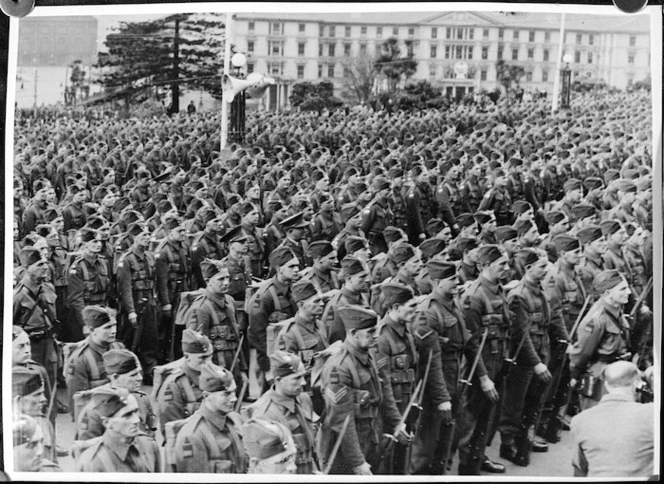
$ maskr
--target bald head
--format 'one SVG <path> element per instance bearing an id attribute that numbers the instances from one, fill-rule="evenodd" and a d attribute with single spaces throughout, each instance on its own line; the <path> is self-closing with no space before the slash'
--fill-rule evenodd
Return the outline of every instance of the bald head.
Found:
<path id="1" fill-rule="evenodd" d="M 625 388 L 626 389 L 631 388 L 635 382 L 640 381 L 640 374 L 637 366 L 630 362 L 624 361 L 618 361 L 608 365 L 604 369 L 604 379 L 606 386 L 609 391 Z"/>

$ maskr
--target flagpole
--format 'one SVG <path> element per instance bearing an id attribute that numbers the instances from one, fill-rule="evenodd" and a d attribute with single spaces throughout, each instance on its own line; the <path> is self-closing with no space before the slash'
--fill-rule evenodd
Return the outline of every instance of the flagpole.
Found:
<path id="1" fill-rule="evenodd" d="M 560 32 L 559 37 L 559 43 L 557 57 L 556 72 L 554 80 L 553 92 L 552 107 L 552 113 L 558 109 L 560 93 L 561 70 L 563 53 L 564 44 L 565 28 L 565 15 L 564 11 L 561 15 Z"/>
<path id="2" fill-rule="evenodd" d="M 230 70 L 230 64 L 231 44 L 233 39 L 232 30 L 232 12 L 227 12 L 226 16 L 225 35 L 226 39 L 224 49 L 224 62 L 222 78 L 222 89 L 223 87 L 223 74 L 229 74 Z M 222 150 L 227 146 L 229 120 L 228 115 L 229 103 L 224 99 L 222 99 L 221 114 L 221 138 L 220 149 Z"/>

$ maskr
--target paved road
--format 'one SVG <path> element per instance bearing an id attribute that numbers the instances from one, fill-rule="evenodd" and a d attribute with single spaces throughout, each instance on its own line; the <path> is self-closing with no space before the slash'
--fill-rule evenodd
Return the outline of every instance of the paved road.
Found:
<path id="1" fill-rule="evenodd" d="M 527 467 L 519 467 L 498 457 L 500 441 L 499 434 L 495 437 L 491 447 L 487 449 L 487 454 L 490 458 L 506 465 L 507 469 L 506 474 L 485 474 L 486 479 L 494 476 L 508 479 L 513 476 L 524 477 L 554 477 L 568 478 L 572 476 L 571 457 L 571 438 L 569 432 L 562 432 L 562 438 L 559 443 L 549 446 L 549 453 L 533 453 L 531 465 Z M 56 431 L 60 439 L 59 445 L 69 449 L 74 438 L 74 425 L 70 416 L 61 414 L 57 416 Z M 63 471 L 67 472 L 74 471 L 74 463 L 72 458 L 68 456 L 59 459 L 59 463 Z M 61 402 L 67 402 L 66 391 L 61 389 L 57 392 Z M 152 387 L 143 387 L 143 391 L 149 394 Z M 452 473 L 456 474 L 457 466 L 455 462 Z"/>

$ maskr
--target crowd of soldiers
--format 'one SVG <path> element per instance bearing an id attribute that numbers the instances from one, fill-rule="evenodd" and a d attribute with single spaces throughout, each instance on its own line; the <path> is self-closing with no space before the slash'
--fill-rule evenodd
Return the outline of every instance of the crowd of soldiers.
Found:
<path id="1" fill-rule="evenodd" d="M 388 113 L 363 107 L 321 114 L 253 112 L 248 118 L 247 144 L 219 150 L 218 117 L 207 112 L 152 119 L 22 118 L 16 128 L 14 177 L 13 422 L 15 470 L 54 471 L 59 457 L 72 453 L 77 470 L 87 472 L 154 472 L 474 475 L 505 472 L 505 466 L 486 457 L 485 450 L 499 432 L 501 458 L 528 467 L 532 452 L 546 452 L 568 426 L 569 416 L 595 405 L 603 393 L 602 368 L 613 361 L 637 359 L 642 370 L 652 364 L 652 163 L 649 95 L 638 93 L 587 94 L 574 99 L 572 109 L 552 114 L 544 99 L 484 106 L 453 105 L 446 112 Z M 54 415 L 69 412 L 76 425 L 75 442 L 59 441 Z M 56 388 L 65 386 L 70 399 L 59 402 Z"/>

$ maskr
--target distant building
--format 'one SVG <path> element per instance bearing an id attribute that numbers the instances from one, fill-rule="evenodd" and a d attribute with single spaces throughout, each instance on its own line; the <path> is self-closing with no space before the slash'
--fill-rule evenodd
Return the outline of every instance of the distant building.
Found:
<path id="1" fill-rule="evenodd" d="M 570 65 L 574 79 L 579 76 L 603 80 L 610 86 L 623 88 L 650 76 L 650 41 L 648 16 L 615 17 L 573 14 L 567 14 L 563 52 L 559 53 L 560 14 L 537 13 L 451 12 L 417 12 L 353 13 L 240 13 L 235 15 L 234 31 L 236 50 L 247 54 L 247 74 L 254 71 L 270 75 L 279 82 L 268 90 L 267 104 L 270 109 L 287 106 L 292 84 L 297 82 L 331 80 L 338 94 L 347 88 L 344 84 L 350 59 L 379 54 L 382 43 L 390 37 L 398 38 L 403 53 L 411 51 L 419 66 L 411 80 L 427 80 L 451 96 L 459 96 L 482 89 L 493 90 L 499 85 L 495 67 L 497 59 L 523 66 L 526 73 L 519 84 L 525 89 L 552 93 L 559 56 L 570 52 L 574 60 Z"/>
<path id="2" fill-rule="evenodd" d="M 81 60 L 84 66 L 89 66 L 96 61 L 97 53 L 97 18 L 90 16 L 70 16 L 66 17 L 26 17 L 20 21 L 18 51 L 18 66 L 68 66 L 76 60 Z"/>

